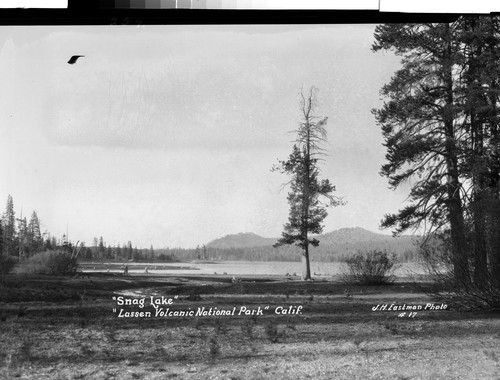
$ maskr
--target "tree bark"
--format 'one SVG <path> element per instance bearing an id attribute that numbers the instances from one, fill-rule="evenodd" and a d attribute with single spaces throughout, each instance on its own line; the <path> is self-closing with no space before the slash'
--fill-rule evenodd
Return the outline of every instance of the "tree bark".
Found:
<path id="1" fill-rule="evenodd" d="M 304 207 L 304 220 L 303 224 L 304 228 L 304 254 L 306 262 L 306 271 L 305 280 L 311 280 L 310 266 L 309 247 L 308 234 L 309 228 L 308 223 L 309 219 L 310 195 L 310 131 L 308 125 L 307 130 L 305 157 L 305 172 Z M 309 125 L 309 111 L 311 107 L 311 98 L 309 98 L 309 103 L 307 113 L 307 122 Z"/>
<path id="2" fill-rule="evenodd" d="M 453 103 L 454 99 L 453 88 L 453 78 L 452 67 L 453 63 L 450 26 L 446 23 L 447 43 L 446 52 L 443 63 L 444 73 L 444 79 L 446 90 L 446 103 L 443 110 L 443 115 L 444 127 L 446 135 L 445 147 L 447 159 L 448 181 L 448 207 L 452 246 L 453 258 L 453 267 L 455 280 L 459 283 L 468 287 L 470 281 L 470 277 L 468 265 L 463 212 L 461 197 L 460 193 L 461 185 L 459 179 L 458 160 L 457 155 L 456 138 L 454 128 L 454 118 Z"/>

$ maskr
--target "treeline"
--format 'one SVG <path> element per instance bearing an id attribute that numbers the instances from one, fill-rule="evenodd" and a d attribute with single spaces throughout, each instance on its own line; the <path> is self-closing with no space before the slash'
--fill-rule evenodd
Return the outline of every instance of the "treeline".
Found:
<path id="1" fill-rule="evenodd" d="M 25 217 L 16 218 L 13 199 L 9 194 L 5 211 L 2 216 L 0 226 L 0 252 L 5 255 L 15 257 L 20 261 L 26 260 L 40 252 L 55 250 L 65 251 L 77 256 L 78 260 L 91 261 L 121 261 L 150 262 L 201 261 L 301 261 L 301 251 L 295 246 L 284 246 L 277 248 L 269 246 L 238 248 L 216 248 L 203 245 L 192 249 L 176 248 L 168 248 L 154 249 L 152 245 L 148 248 L 139 248 L 130 241 L 120 244 L 106 244 L 103 237 L 95 237 L 90 245 L 80 242 L 72 243 L 64 234 L 60 239 L 53 236 L 47 231 L 41 233 L 40 219 L 34 210 L 29 220 Z M 330 244 L 312 248 L 311 253 L 315 261 L 328 262 L 334 262 L 343 261 L 354 254 L 375 249 L 395 252 L 401 261 L 418 261 L 418 248 L 410 247 L 406 244 L 395 246 L 385 242 L 357 242 L 352 244 Z"/>
<path id="2" fill-rule="evenodd" d="M 71 243 L 65 234 L 60 238 L 53 236 L 47 231 L 42 233 L 40 220 L 36 211 L 33 211 L 29 220 L 21 215 L 17 218 L 14 208 L 14 202 L 12 196 L 8 195 L 5 211 L 2 215 L 0 222 L 0 254 L 5 256 L 14 257 L 20 261 L 26 260 L 38 253 L 42 252 L 55 250 L 68 252 L 76 256 L 80 259 L 96 260 L 100 259 L 133 260 L 138 261 L 154 259 L 157 260 L 170 261 L 174 260 L 174 252 L 155 252 L 152 247 L 149 249 L 140 249 L 133 247 L 130 241 L 122 245 L 113 246 L 105 245 L 102 237 L 94 239 L 92 246 L 86 246 L 85 242 Z"/>
<path id="3" fill-rule="evenodd" d="M 94 261 L 105 260 L 116 261 L 155 262 L 194 261 L 194 260 L 205 261 L 279 261 L 287 262 L 301 261 L 301 251 L 295 247 L 275 248 L 269 246 L 246 248 L 206 248 L 205 255 L 200 255 L 201 249 L 168 248 L 156 249 L 120 248 L 120 246 L 114 247 L 107 247 L 101 252 L 98 247 L 85 247 L 79 256 L 81 259 Z M 318 248 L 311 249 L 314 261 L 327 262 L 341 262 L 358 253 L 365 252 L 369 252 L 364 250 L 337 251 L 329 249 L 330 247 Z M 415 262 L 421 259 L 416 249 L 414 250 L 406 250 L 396 255 L 401 262 Z M 394 251 L 389 250 L 385 250 L 390 253 Z"/>
<path id="4" fill-rule="evenodd" d="M 210 247 L 206 248 L 205 245 L 202 249 L 198 248 L 193 250 L 182 250 L 177 253 L 177 257 L 183 260 L 206 260 L 229 261 L 300 261 L 300 255 L 299 251 L 293 252 L 280 248 L 278 249 L 271 246 L 249 247 L 243 248 L 216 248 Z M 202 255 L 198 256 L 201 251 Z"/>
<path id="5" fill-rule="evenodd" d="M 152 246 L 148 249 L 133 247 L 131 242 L 116 246 L 106 245 L 102 238 L 95 238 L 92 246 L 84 246 L 81 242 L 77 248 L 79 259 L 94 261 L 123 261 L 146 262 L 207 261 L 301 261 L 301 251 L 295 246 L 284 246 L 277 248 L 270 246 L 235 248 L 215 248 L 204 245 L 189 249 L 181 248 L 164 248 L 156 249 Z M 395 253 L 398 259 L 403 262 L 414 262 L 420 260 L 419 249 L 416 245 L 412 247 L 405 245 L 398 247 L 385 242 L 376 242 L 367 244 L 359 243 L 352 245 L 326 245 L 312 248 L 311 253 L 315 261 L 328 262 L 336 262 L 345 261 L 345 259 L 361 252 L 367 252 L 374 249 L 391 253 Z"/>
<path id="6" fill-rule="evenodd" d="M 40 222 L 36 211 L 33 211 L 28 222 L 26 217 L 21 216 L 16 219 L 14 208 L 13 198 L 10 194 L 7 199 L 6 209 L 2 216 L 0 226 L 0 253 L 7 256 L 14 256 L 21 259 L 30 257 L 36 253 L 44 250 L 46 247 L 40 228 Z M 54 245 L 59 243 L 48 236 L 48 244 L 54 243 Z"/>
<path id="7" fill-rule="evenodd" d="M 163 249 L 157 251 L 166 254 L 171 254 L 178 260 L 192 260 L 249 261 L 281 261 L 285 262 L 292 261 L 301 261 L 302 252 L 297 246 L 284 246 L 277 248 L 270 246 L 261 246 L 259 247 L 233 248 L 205 248 L 206 256 L 198 255 L 204 250 L 196 249 Z M 416 262 L 421 260 L 421 256 L 419 252 L 419 247 L 415 246 L 410 248 L 401 246 L 399 249 L 394 249 L 394 245 L 380 243 L 352 246 L 346 246 L 340 247 L 328 245 L 311 248 L 311 254 L 314 260 L 320 262 L 342 262 L 356 254 L 373 250 L 387 251 L 389 253 L 395 253 L 399 261 L 404 262 Z"/>
<path id="8" fill-rule="evenodd" d="M 192 249 L 178 248 L 169 248 L 153 249 L 152 245 L 149 249 L 143 249 L 133 248 L 130 242 L 121 246 L 106 246 L 100 237 L 97 244 L 89 247 L 83 246 L 78 247 L 80 259 L 95 261 L 119 261 L 152 262 L 201 261 L 300 261 L 300 255 L 299 251 L 276 249 L 272 247 L 232 248 L 209 248 L 204 245 Z"/>

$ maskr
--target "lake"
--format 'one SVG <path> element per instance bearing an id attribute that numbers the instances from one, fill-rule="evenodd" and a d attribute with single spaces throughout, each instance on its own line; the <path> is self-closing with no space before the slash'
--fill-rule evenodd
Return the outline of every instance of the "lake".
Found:
<path id="1" fill-rule="evenodd" d="M 223 274 L 239 276 L 252 275 L 301 275 L 305 267 L 304 263 L 298 262 L 260 262 L 238 261 L 195 262 L 171 263 L 133 263 L 129 262 L 119 263 L 114 262 L 94 263 L 82 263 L 80 266 L 84 272 L 98 272 L 123 273 L 124 266 L 127 265 L 130 274 L 145 274 L 146 267 L 149 274 L 182 275 L 204 275 Z M 333 262 L 311 262 L 311 274 L 314 276 L 324 277 L 335 276 L 342 273 L 343 263 Z M 395 270 L 395 275 L 399 277 L 404 277 L 425 274 L 424 270 L 419 263 L 403 263 Z"/>

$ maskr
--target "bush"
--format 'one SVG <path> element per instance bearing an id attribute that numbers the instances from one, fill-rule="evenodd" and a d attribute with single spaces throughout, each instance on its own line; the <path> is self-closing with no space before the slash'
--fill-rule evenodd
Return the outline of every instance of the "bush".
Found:
<path id="1" fill-rule="evenodd" d="M 20 265 L 19 270 L 20 273 L 33 273 L 42 274 L 63 275 L 74 274 L 77 270 L 77 261 L 76 257 L 72 257 L 71 254 L 64 251 L 46 251 L 38 253 L 31 257 Z"/>
<path id="2" fill-rule="evenodd" d="M 277 343 L 280 336 L 279 328 L 278 326 L 275 322 L 271 321 L 270 321 L 265 324 L 264 329 L 267 336 L 269 340 L 273 343 Z"/>
<path id="3" fill-rule="evenodd" d="M 396 268 L 397 259 L 395 253 L 389 254 L 385 251 L 374 250 L 366 253 L 359 253 L 351 257 L 346 259 L 346 269 L 343 275 L 343 279 L 347 282 L 354 282 L 366 285 L 380 285 L 392 283 L 395 279 L 395 277 L 393 273 Z"/>
<path id="4" fill-rule="evenodd" d="M 4 280 L 3 279 L 5 275 L 12 271 L 12 270 L 15 266 L 18 260 L 18 258 L 13 256 L 5 255 L 4 255 L 0 253 L 0 279 Z"/>
<path id="5" fill-rule="evenodd" d="M 434 286 L 426 292 L 436 301 L 449 303 L 451 301 L 457 307 L 461 309 L 475 309 L 500 310 L 500 289 L 498 277 L 492 268 L 482 275 L 480 281 L 475 283 L 471 280 L 460 280 L 462 277 L 469 278 L 469 275 L 462 276 L 462 273 L 455 273 L 453 262 L 453 255 L 449 231 L 446 231 L 436 235 L 434 240 L 427 244 L 421 247 L 420 253 L 424 261 L 424 268 L 434 282 Z M 469 269 L 473 274 L 473 260 L 469 260 Z"/>

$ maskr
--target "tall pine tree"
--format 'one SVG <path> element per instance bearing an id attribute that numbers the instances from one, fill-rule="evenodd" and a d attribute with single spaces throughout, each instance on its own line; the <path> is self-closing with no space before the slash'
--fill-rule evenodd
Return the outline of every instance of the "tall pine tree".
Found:
<path id="1" fill-rule="evenodd" d="M 388 163 L 383 166 L 381 173 L 389 178 L 390 185 L 395 188 L 406 182 L 411 182 L 410 205 L 395 214 L 386 215 L 381 225 L 394 228 L 397 234 L 413 227 L 431 226 L 430 231 L 449 231 L 455 284 L 469 294 L 479 291 L 493 294 L 500 289 L 500 134 L 499 130 L 500 70 L 498 63 L 500 56 L 500 22 L 498 17 L 464 16 L 450 24 L 381 25 L 376 28 L 374 50 L 391 50 L 402 57 L 402 67 L 381 91 L 386 100 L 382 108 L 374 112 L 384 135 Z"/>
<path id="2" fill-rule="evenodd" d="M 40 229 L 40 222 L 37 213 L 33 210 L 28 227 L 29 247 L 29 251 L 31 255 L 35 254 L 43 249 L 43 241 Z"/>
<path id="3" fill-rule="evenodd" d="M 394 188 L 409 180 L 413 181 L 409 198 L 412 203 L 395 214 L 386 215 L 382 227 L 394 227 L 397 233 L 424 225 L 429 226 L 431 232 L 449 225 L 453 256 L 453 270 L 456 281 L 466 286 L 470 280 L 465 233 L 465 225 L 459 164 L 461 127 L 457 125 L 455 70 L 459 57 L 454 30 L 449 24 L 390 24 L 376 26 L 374 51 L 391 50 L 402 57 L 402 67 L 383 88 L 381 93 L 387 100 L 381 109 L 374 111 L 377 121 L 381 125 L 386 147 L 388 163 L 383 166 L 381 173 L 389 178 L 390 185 Z"/>
<path id="4" fill-rule="evenodd" d="M 496 17 L 467 16 L 459 19 L 456 26 L 459 37 L 458 41 L 463 59 L 461 65 L 461 83 L 460 87 L 463 113 L 462 123 L 465 137 L 462 147 L 464 151 L 462 169 L 466 183 L 468 195 L 465 199 L 468 207 L 467 219 L 469 223 L 473 273 L 473 280 L 476 285 L 483 287 L 491 283 L 500 290 L 500 226 L 500 130 L 499 126 L 500 70 L 498 63 L 500 59 L 500 18 Z"/>
<path id="5" fill-rule="evenodd" d="M 309 246 L 319 246 L 319 241 L 311 234 L 320 234 L 323 229 L 323 222 L 327 215 L 326 207 L 338 205 L 342 203 L 340 199 L 331 195 L 335 188 L 328 179 L 319 180 L 320 171 L 318 161 L 325 151 L 320 145 L 327 140 L 325 126 L 328 118 L 315 116 L 316 90 L 313 86 L 309 92 L 307 98 L 301 93 L 302 100 L 301 107 L 302 119 L 296 132 L 296 140 L 289 158 L 285 161 L 280 161 L 279 165 L 272 169 L 291 176 L 290 191 L 287 198 L 290 208 L 288 222 L 284 226 L 282 236 L 274 246 L 294 244 L 301 248 L 305 262 L 305 280 L 311 279 Z M 325 199 L 327 203 L 322 203 L 320 199 Z"/>
<path id="6" fill-rule="evenodd" d="M 15 214 L 14 210 L 13 199 L 11 195 L 8 195 L 5 213 L 4 212 L 3 219 L 3 234 L 4 250 L 5 254 L 10 255 L 17 255 L 16 248 L 16 239 Z"/>
<path id="7" fill-rule="evenodd" d="M 21 258 L 25 259 L 28 257 L 29 251 L 30 239 L 27 222 L 26 218 L 21 217 L 18 220 L 17 239 L 16 239 L 18 250 L 18 255 L 21 260 Z"/>

